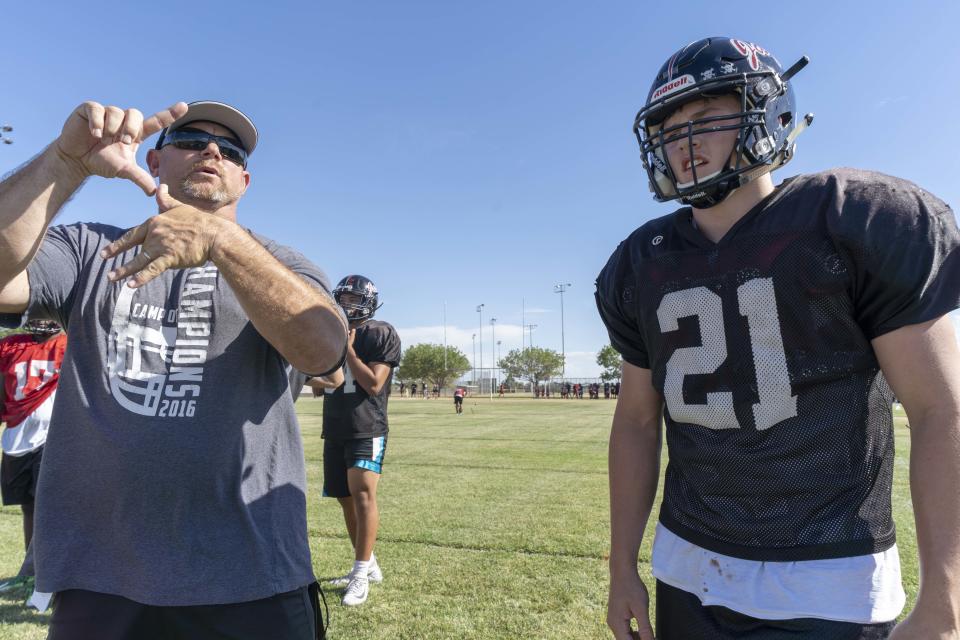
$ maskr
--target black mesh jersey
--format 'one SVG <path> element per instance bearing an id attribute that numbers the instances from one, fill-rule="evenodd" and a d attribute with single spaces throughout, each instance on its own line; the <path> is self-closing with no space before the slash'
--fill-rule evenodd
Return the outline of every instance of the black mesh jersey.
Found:
<path id="1" fill-rule="evenodd" d="M 388 433 L 387 404 L 394 369 L 399 364 L 401 353 L 401 344 L 399 336 L 393 326 L 385 322 L 370 320 L 357 328 L 354 343 L 354 349 L 359 359 L 366 364 L 383 363 L 391 366 L 391 373 L 379 394 L 371 396 L 355 380 L 348 364 L 344 364 L 343 370 L 345 381 L 340 387 L 325 390 L 323 410 L 323 437 L 342 439 L 372 438 Z"/>
<path id="2" fill-rule="evenodd" d="M 783 561 L 842 557 L 883 551 L 895 540 L 891 508 L 893 449 L 891 393 L 880 370 L 869 340 L 899 327 L 935 318 L 955 309 L 960 301 L 960 245 L 955 217 L 949 206 L 909 182 L 869 172 L 843 169 L 789 179 L 747 214 L 715 245 L 694 228 L 689 207 L 645 224 L 620 244 L 597 279 L 597 304 L 613 345 L 630 364 L 651 370 L 653 385 L 663 394 L 669 458 L 660 523 L 700 547 L 744 559 Z"/>

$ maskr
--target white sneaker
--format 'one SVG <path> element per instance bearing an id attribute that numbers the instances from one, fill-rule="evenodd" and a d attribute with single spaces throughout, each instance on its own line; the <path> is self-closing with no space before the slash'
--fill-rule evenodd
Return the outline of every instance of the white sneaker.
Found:
<path id="1" fill-rule="evenodd" d="M 354 606 L 359 605 L 365 602 L 369 594 L 369 580 L 364 576 L 354 576 L 349 582 L 345 591 L 342 601 L 343 606 Z"/>
<path id="2" fill-rule="evenodd" d="M 367 574 L 368 581 L 372 583 L 381 583 L 383 580 L 383 574 L 378 564 L 373 564 L 369 566 Z M 338 578 L 333 579 L 329 581 L 331 585 L 341 587 L 347 586 L 354 576 L 353 570 Z"/>

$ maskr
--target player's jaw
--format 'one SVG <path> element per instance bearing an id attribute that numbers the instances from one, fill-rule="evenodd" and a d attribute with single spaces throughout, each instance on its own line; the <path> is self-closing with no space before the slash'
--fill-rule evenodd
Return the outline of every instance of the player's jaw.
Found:
<path id="1" fill-rule="evenodd" d="M 668 149 L 668 155 L 678 187 L 682 189 L 691 187 L 696 183 L 702 184 L 716 176 L 725 169 L 733 159 L 733 151 L 736 140 L 736 131 L 722 131 L 693 135 L 692 153 L 686 143 Z"/>

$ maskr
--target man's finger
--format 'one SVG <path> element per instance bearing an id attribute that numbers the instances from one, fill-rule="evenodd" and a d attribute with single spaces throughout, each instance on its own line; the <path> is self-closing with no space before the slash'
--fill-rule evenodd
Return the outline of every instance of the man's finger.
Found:
<path id="1" fill-rule="evenodd" d="M 168 255 L 163 255 L 148 264 L 131 278 L 126 284 L 129 288 L 137 288 L 141 287 L 158 276 L 170 267 L 171 259 Z"/>
<path id="2" fill-rule="evenodd" d="M 105 107 L 104 119 L 103 136 L 108 142 L 112 140 L 119 140 L 119 132 L 123 123 L 124 115 L 124 111 L 114 106 Z"/>
<path id="3" fill-rule="evenodd" d="M 162 213 L 179 206 L 183 204 L 169 194 L 169 190 L 168 185 L 161 183 L 156 193 L 156 199 L 160 213 Z"/>
<path id="4" fill-rule="evenodd" d="M 140 251 L 133 259 L 108 273 L 108 279 L 112 282 L 116 282 L 124 279 L 134 274 L 137 274 L 148 267 L 155 259 L 154 257 L 149 255 L 146 251 Z"/>
<path id="5" fill-rule="evenodd" d="M 143 140 L 171 124 L 176 120 L 186 114 L 188 110 L 187 104 L 183 102 L 179 102 L 166 109 L 158 112 L 143 122 L 141 140 Z"/>
<path id="6" fill-rule="evenodd" d="M 105 259 L 112 257 L 142 243 L 145 238 L 149 221 L 129 230 L 116 240 L 108 245 L 100 252 L 100 256 Z"/>
<path id="7" fill-rule="evenodd" d="M 135 163 L 131 163 L 118 172 L 117 176 L 131 181 L 143 190 L 147 196 L 153 196 L 157 188 L 154 178 L 144 169 Z"/>
<path id="8" fill-rule="evenodd" d="M 89 101 L 82 104 L 78 110 L 78 114 L 82 118 L 87 120 L 90 133 L 94 138 L 101 138 L 103 134 L 104 120 L 104 108 L 101 104 L 91 101 Z"/>
<path id="9" fill-rule="evenodd" d="M 122 126 L 119 133 L 121 143 L 126 144 L 132 144 L 139 139 L 143 124 L 143 115 L 138 109 L 128 109 L 125 114 Z"/>

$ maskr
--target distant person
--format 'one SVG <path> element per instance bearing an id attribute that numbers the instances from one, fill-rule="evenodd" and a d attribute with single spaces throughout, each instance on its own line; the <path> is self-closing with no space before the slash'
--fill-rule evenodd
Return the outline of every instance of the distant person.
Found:
<path id="1" fill-rule="evenodd" d="M 417 384 L 415 383 L 411 383 L 411 398 L 416 398 L 417 396 Z"/>
<path id="2" fill-rule="evenodd" d="M 499 385 L 499 397 L 504 397 L 506 387 L 504 382 Z"/>
<path id="3" fill-rule="evenodd" d="M 33 515 L 37 484 L 41 468 L 41 460 L 49 426 L 67 340 L 59 324 L 45 320 L 29 320 L 24 327 L 28 333 L 10 335 L 0 341 L 0 417 L 6 426 L 2 435 L 3 454 L 0 463 L 0 489 L 3 505 L 20 505 L 23 516 L 24 549 L 29 549 L 33 536 L 34 522 Z M 0 591 L 28 584 L 33 578 L 32 563 L 24 563 L 15 579 L 0 585 Z"/>
<path id="4" fill-rule="evenodd" d="M 603 388 L 604 398 L 606 399 L 610 399 L 611 387 L 610 383 L 607 381 L 603 383 Z"/>
<path id="5" fill-rule="evenodd" d="M 399 386 L 399 390 L 400 394 L 401 397 L 405 397 L 405 383 L 401 382 Z"/>
<path id="6" fill-rule="evenodd" d="M 324 482 L 323 495 L 336 498 L 342 509 L 348 533 L 354 548 L 354 565 L 347 575 L 333 582 L 345 588 L 342 603 L 347 606 L 360 605 L 368 599 L 370 582 L 382 582 L 383 576 L 374 553 L 379 523 L 377 491 L 387 444 L 388 427 L 387 406 L 393 369 L 398 366 L 401 355 L 401 343 L 398 333 L 389 323 L 373 319 L 375 312 L 380 308 L 378 291 L 373 282 L 361 275 L 348 275 L 334 289 L 334 296 L 349 320 L 349 333 L 343 383 L 335 387 L 321 380 L 318 384 L 324 388 L 323 429 L 324 448 L 323 459 Z"/>
<path id="7" fill-rule="evenodd" d="M 457 414 L 461 414 L 463 410 L 463 401 L 466 394 L 466 390 L 462 387 L 458 386 L 454 392 L 454 398 L 455 410 Z"/>

